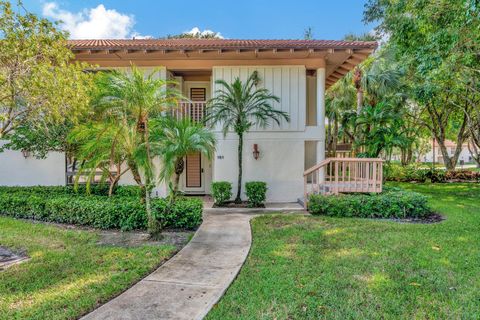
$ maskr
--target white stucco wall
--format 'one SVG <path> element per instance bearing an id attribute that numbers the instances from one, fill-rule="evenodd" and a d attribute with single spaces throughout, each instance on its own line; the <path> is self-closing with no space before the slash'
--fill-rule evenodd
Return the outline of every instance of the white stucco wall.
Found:
<path id="1" fill-rule="evenodd" d="M 307 96 L 307 84 L 306 69 L 302 66 L 246 66 L 244 67 L 213 67 L 213 82 L 221 78 L 231 84 L 237 76 L 244 82 L 253 71 L 257 70 L 261 79 L 260 86 L 267 88 L 271 92 L 280 97 L 280 103 L 275 103 L 274 107 L 287 112 L 291 118 L 291 122 L 282 121 L 280 126 L 274 125 L 266 129 L 254 128 L 244 136 L 243 161 L 243 192 L 245 182 L 252 181 L 265 181 L 268 187 L 267 202 L 294 202 L 303 196 L 303 173 L 306 165 L 305 150 L 306 141 L 313 141 L 308 145 L 316 149 L 316 141 L 324 141 L 325 135 L 318 126 L 306 126 Z M 232 183 L 234 196 L 237 191 L 238 161 L 237 155 L 238 139 L 234 133 L 229 133 L 225 138 L 219 130 L 219 126 L 216 133 L 218 142 L 213 164 L 213 181 L 228 181 Z M 253 144 L 257 144 L 261 155 L 256 161 L 253 156 Z M 311 91 L 315 91 L 315 82 L 311 80 Z M 214 95 L 219 86 L 215 84 L 212 89 Z M 310 150 L 311 156 L 314 155 L 315 150 Z M 311 99 L 312 104 L 317 100 Z M 317 121 L 310 121 L 310 125 Z M 244 191 L 241 197 L 245 198 Z"/>
<path id="2" fill-rule="evenodd" d="M 9 150 L 0 153 L 0 185 L 7 186 L 26 186 L 43 185 L 47 186 L 60 185 L 65 185 L 65 158 L 63 153 L 55 152 L 49 153 L 45 159 L 37 159 L 32 156 L 25 158 L 21 151 Z M 5 142 L 0 141 L 0 145 L 3 145 Z"/>
<path id="3" fill-rule="evenodd" d="M 272 202 L 295 202 L 298 198 L 302 196 L 303 184 L 302 174 L 304 170 L 304 143 L 301 139 L 284 140 L 268 138 L 262 138 L 257 134 L 247 134 L 244 141 L 243 170 L 243 191 L 242 198 L 245 198 L 244 189 L 244 183 L 250 181 L 263 181 L 267 183 L 268 188 L 267 197 L 267 201 Z M 214 161 L 213 178 L 214 181 L 228 181 L 232 183 L 233 187 L 233 194 L 235 197 L 237 190 L 237 181 L 238 173 L 237 156 L 238 140 L 233 137 L 225 139 L 219 139 L 216 156 Z M 257 143 L 260 154 L 259 160 L 255 160 L 253 156 L 253 144 Z"/>

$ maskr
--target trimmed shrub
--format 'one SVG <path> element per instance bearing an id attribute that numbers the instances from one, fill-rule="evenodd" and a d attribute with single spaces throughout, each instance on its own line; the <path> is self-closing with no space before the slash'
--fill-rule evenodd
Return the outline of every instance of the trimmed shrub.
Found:
<path id="1" fill-rule="evenodd" d="M 232 195 L 232 185 L 230 182 L 224 181 L 219 181 L 215 182 L 212 182 L 211 186 L 212 196 L 214 200 L 215 205 L 221 206 L 231 199 Z"/>
<path id="2" fill-rule="evenodd" d="M 113 228 L 122 230 L 145 229 L 147 225 L 147 220 L 145 207 L 137 197 L 111 197 L 62 193 L 47 193 L 39 190 L 35 186 L 35 192 L 29 193 L 24 189 L 20 191 L 7 192 L 8 188 L 0 188 L 0 213 L 8 216 L 52 222 L 82 225 L 103 229 L 109 229 Z M 170 207 L 167 206 L 167 200 L 155 197 L 152 201 L 152 207 L 157 217 L 161 218 L 166 228 L 175 228 L 194 229 L 201 223 L 202 217 L 203 205 L 200 199 L 188 198 L 181 198 Z"/>
<path id="3" fill-rule="evenodd" d="M 479 181 L 480 179 L 480 172 L 464 169 L 462 170 L 446 171 L 445 174 L 445 180 L 450 180 L 469 181 Z"/>
<path id="4" fill-rule="evenodd" d="M 257 181 L 252 181 L 250 182 L 246 182 L 245 185 L 246 192 L 248 204 L 249 207 L 263 207 L 263 203 L 264 203 L 266 199 L 267 185 L 265 182 Z"/>
<path id="5" fill-rule="evenodd" d="M 195 229 L 202 221 L 203 203 L 200 199 L 183 197 L 184 198 L 177 198 L 172 207 L 168 208 L 169 202 L 167 199 L 155 199 L 152 204 L 152 209 L 154 212 L 156 219 L 162 222 L 162 224 L 171 228 L 188 229 Z"/>
<path id="6" fill-rule="evenodd" d="M 384 166 L 384 176 L 387 181 L 408 182 L 425 182 L 429 175 L 431 169 L 419 167 L 416 163 L 408 166 L 402 166 L 398 164 L 389 164 Z"/>
<path id="7" fill-rule="evenodd" d="M 396 188 L 386 188 L 385 192 L 380 193 L 364 194 L 347 194 L 324 196 L 326 195 L 310 195 L 308 209 L 313 214 L 325 215 L 339 217 L 385 218 L 423 218 L 433 213 L 428 204 L 427 197 L 421 194 Z"/>

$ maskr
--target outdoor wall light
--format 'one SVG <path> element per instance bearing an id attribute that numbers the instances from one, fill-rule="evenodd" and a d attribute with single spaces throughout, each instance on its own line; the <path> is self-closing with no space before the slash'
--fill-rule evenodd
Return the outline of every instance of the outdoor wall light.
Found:
<path id="1" fill-rule="evenodd" d="M 30 156 L 30 152 L 27 150 L 21 150 L 22 154 L 25 159 L 29 157 Z"/>
<path id="2" fill-rule="evenodd" d="M 260 153 L 259 149 L 258 148 L 258 144 L 253 144 L 253 156 L 255 160 L 258 160 Z"/>

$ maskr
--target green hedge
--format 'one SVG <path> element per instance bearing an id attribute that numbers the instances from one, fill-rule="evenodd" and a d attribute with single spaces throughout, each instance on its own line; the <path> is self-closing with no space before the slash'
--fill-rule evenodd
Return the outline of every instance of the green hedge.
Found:
<path id="1" fill-rule="evenodd" d="M 472 181 L 480 182 L 480 172 L 466 169 L 447 171 L 443 169 L 422 167 L 418 164 L 413 164 L 406 166 L 402 166 L 394 163 L 384 166 L 384 176 L 387 181 L 408 182 L 426 182 L 427 178 L 433 183 Z"/>
<path id="2" fill-rule="evenodd" d="M 128 196 L 119 196 L 109 197 L 94 195 L 85 195 L 48 192 L 40 187 L 33 187 L 29 193 L 28 188 L 13 188 L 1 187 L 0 192 L 0 214 L 20 218 L 24 218 L 52 222 L 65 223 L 89 226 L 104 229 L 118 228 L 123 230 L 146 229 L 147 221 L 145 207 L 137 197 Z M 167 199 L 155 198 L 152 202 L 152 208 L 157 218 L 162 220 L 167 228 L 195 229 L 201 222 L 203 207 L 202 200 L 194 198 L 180 198 L 171 207 L 167 207 Z"/>
<path id="3" fill-rule="evenodd" d="M 109 185 L 104 184 L 98 185 L 91 185 L 89 194 L 87 192 L 86 185 L 78 185 L 77 187 L 71 186 L 42 186 L 20 187 L 14 187 L 0 186 L 0 193 L 25 193 L 32 194 L 30 193 L 50 195 L 54 194 L 61 195 L 76 195 L 74 194 L 84 195 L 88 194 L 91 195 L 104 196 L 108 196 Z M 140 197 L 141 193 L 141 189 L 137 186 L 131 185 L 133 186 L 117 186 L 114 190 L 113 194 L 117 196 L 128 197 Z"/>
<path id="4" fill-rule="evenodd" d="M 398 164 L 389 164 L 384 166 L 384 176 L 387 181 L 408 182 L 425 182 L 431 175 L 431 169 L 429 168 L 421 167 L 417 164 L 413 164 L 408 166 L 402 166 Z"/>
<path id="5" fill-rule="evenodd" d="M 428 204 L 427 197 L 421 194 L 396 188 L 387 188 L 384 192 L 376 194 L 350 194 L 323 196 L 325 195 L 312 195 L 309 199 L 308 209 L 313 214 L 318 214 L 339 217 L 385 218 L 423 218 L 433 213 Z"/>

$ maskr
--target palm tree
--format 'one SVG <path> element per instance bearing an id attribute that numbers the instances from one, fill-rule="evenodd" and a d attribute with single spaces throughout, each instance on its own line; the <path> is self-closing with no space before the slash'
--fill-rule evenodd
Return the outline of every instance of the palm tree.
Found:
<path id="1" fill-rule="evenodd" d="M 108 179 L 109 185 L 109 196 L 111 196 L 120 179 L 130 168 L 125 165 L 125 161 L 133 156 L 137 146 L 134 134 L 128 127 L 121 125 L 114 121 L 106 121 L 104 122 L 91 122 L 75 127 L 69 135 L 68 140 L 78 145 L 75 151 L 75 157 L 81 161 L 75 181 L 76 186 L 80 177 L 86 177 L 87 191 L 89 191 L 91 183 L 95 178 L 99 169 L 102 173 L 101 180 Z"/>
<path id="2" fill-rule="evenodd" d="M 186 118 L 179 120 L 170 117 L 163 119 L 158 119 L 152 120 L 151 127 L 152 152 L 160 156 L 163 164 L 160 175 L 161 179 L 166 181 L 175 175 L 171 196 L 174 198 L 178 192 L 179 179 L 184 170 L 184 159 L 189 153 L 199 152 L 205 155 L 210 159 L 215 147 L 216 141 L 214 135 L 209 129 L 198 123 L 194 122 L 190 119 Z"/>
<path id="3" fill-rule="evenodd" d="M 230 84 L 223 80 L 218 80 L 215 82 L 222 87 L 216 91 L 216 97 L 209 101 L 209 106 L 206 120 L 213 126 L 219 123 L 222 125 L 222 130 L 225 137 L 229 130 L 233 130 L 238 136 L 239 141 L 238 148 L 238 186 L 235 200 L 236 204 L 241 202 L 242 168 L 243 135 L 249 131 L 252 126 L 257 125 L 265 129 L 273 119 L 279 126 L 281 119 L 290 120 L 289 115 L 285 112 L 275 109 L 272 105 L 273 102 L 279 102 L 280 98 L 272 94 L 266 88 L 257 88 L 259 80 L 256 70 L 249 77 L 246 82 L 242 82 L 238 77 Z"/>
<path id="4" fill-rule="evenodd" d="M 155 185 L 155 180 L 149 134 L 150 130 L 149 125 L 151 117 L 161 117 L 164 112 L 176 106 L 182 97 L 177 91 L 169 86 L 170 82 L 159 78 L 157 69 L 147 74 L 133 65 L 128 72 L 120 72 L 116 71 L 105 74 L 99 77 L 94 99 L 94 107 L 98 117 L 93 120 L 102 121 L 109 119 L 117 122 L 128 130 L 136 144 L 136 148 L 131 150 L 130 156 L 126 158 L 126 162 L 137 184 L 142 188 L 149 222 L 148 226 L 151 233 L 158 233 L 160 227 L 151 212 L 150 197 L 151 191 Z"/>
<path id="5" fill-rule="evenodd" d="M 364 139 L 358 143 L 365 147 L 364 155 L 368 157 L 378 157 L 383 150 L 388 161 L 390 159 L 394 147 L 402 147 L 407 141 L 407 139 L 402 131 L 403 120 L 400 115 L 391 105 L 382 102 L 374 107 L 368 105 L 363 108 L 360 114 L 356 119 L 356 124 Z"/>

